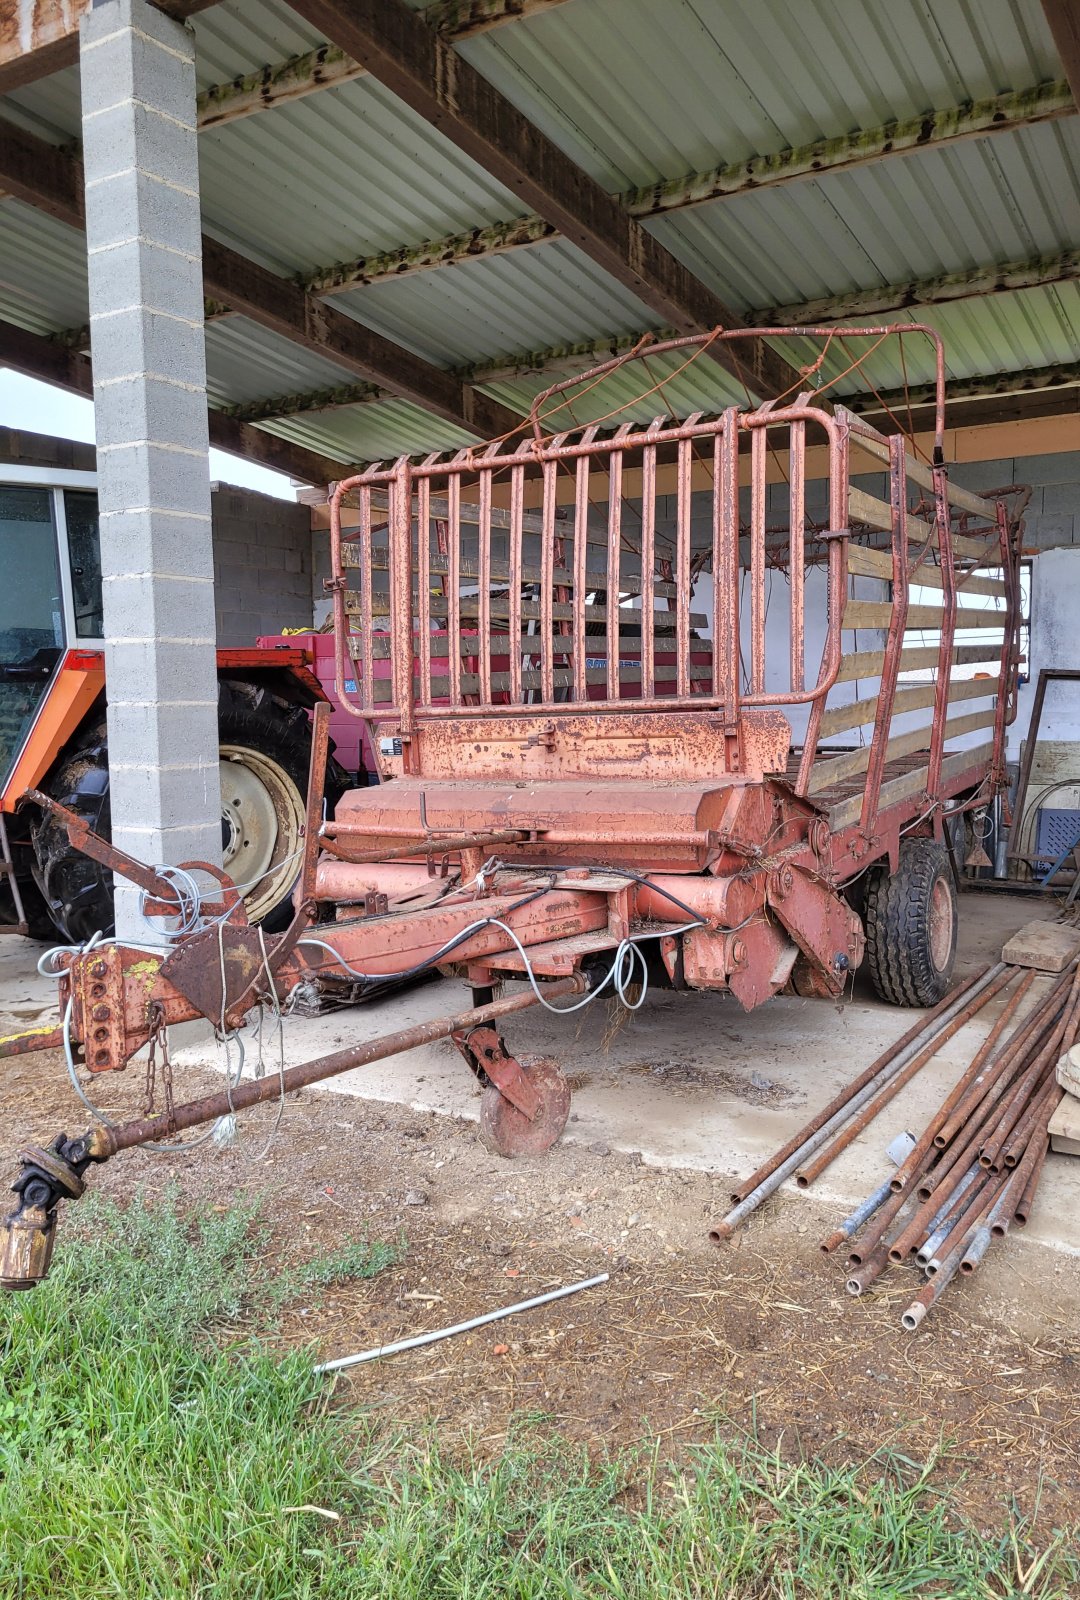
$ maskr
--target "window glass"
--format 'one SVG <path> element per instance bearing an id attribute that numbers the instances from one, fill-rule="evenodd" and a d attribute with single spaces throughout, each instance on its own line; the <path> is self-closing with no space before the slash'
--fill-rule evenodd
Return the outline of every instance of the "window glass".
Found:
<path id="1" fill-rule="evenodd" d="M 0 736 L 0 782 L 6 780 L 44 696 L 63 648 L 62 603 L 52 509 L 52 493 L 47 489 L 0 484 Z"/>
<path id="2" fill-rule="evenodd" d="M 97 496 L 95 492 L 66 490 L 64 496 L 76 637 L 85 640 L 100 640 L 103 633 L 101 559 Z"/>

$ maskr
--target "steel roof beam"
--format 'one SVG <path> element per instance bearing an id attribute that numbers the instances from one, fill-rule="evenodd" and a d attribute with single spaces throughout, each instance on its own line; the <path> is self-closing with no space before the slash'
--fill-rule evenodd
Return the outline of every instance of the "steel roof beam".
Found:
<path id="1" fill-rule="evenodd" d="M 0 24 L 0 93 L 7 93 L 78 62 L 80 20 L 92 8 L 92 0 L 8 0 Z M 218 0 L 150 0 L 162 11 L 179 21 L 216 4 Z"/>
<path id="2" fill-rule="evenodd" d="M 741 325 L 740 318 L 648 233 L 603 188 L 565 154 L 401 0 L 292 0 L 295 9 L 353 58 L 363 61 L 381 82 L 481 166 L 543 216 L 599 266 L 664 321 L 686 333 Z M 710 354 L 760 396 L 774 396 L 799 383 L 797 372 L 763 341 L 751 341 L 742 350 L 718 344 Z"/>
<path id="3" fill-rule="evenodd" d="M 639 219 L 736 198 L 740 195 L 940 147 L 969 138 L 1014 130 L 1074 113 L 1077 107 L 1067 82 L 1057 82 L 1009 92 L 987 100 L 931 111 L 918 117 L 818 140 L 803 146 L 697 172 L 660 184 L 626 191 L 614 197 L 623 208 Z M 321 268 L 305 276 L 305 285 L 314 292 L 328 294 L 543 244 L 562 236 L 553 223 L 536 213 Z"/>
<path id="4" fill-rule="evenodd" d="M 309 349 L 483 439 L 495 436 L 517 425 L 520 419 L 500 404 L 474 391 L 450 373 L 319 301 L 314 295 L 203 234 L 202 244 L 204 285 L 208 295 L 290 341 Z M 76 228 L 84 225 L 82 164 L 76 156 L 4 121 L 0 141 L 0 182 L 15 196 Z"/>
<path id="5" fill-rule="evenodd" d="M 1075 100 L 1080 105 L 1080 0 L 1042 0 L 1042 8 Z"/>
<path id="6" fill-rule="evenodd" d="M 217 448 L 315 485 L 324 485 L 344 476 L 344 463 L 276 436 L 211 407 L 208 413 L 210 444 Z M 0 322 L 0 366 L 37 378 L 85 398 L 93 399 L 92 371 L 90 358 L 53 338 L 36 334 L 5 321 Z"/>
<path id="7" fill-rule="evenodd" d="M 199 129 L 215 127 L 294 101 L 310 94 L 368 75 L 368 70 L 335 45 L 326 42 L 315 49 L 215 85 L 199 94 L 197 102 Z M 508 23 L 543 13 L 563 4 L 567 0 L 437 0 L 425 10 L 426 21 L 448 40 L 460 42 Z"/>

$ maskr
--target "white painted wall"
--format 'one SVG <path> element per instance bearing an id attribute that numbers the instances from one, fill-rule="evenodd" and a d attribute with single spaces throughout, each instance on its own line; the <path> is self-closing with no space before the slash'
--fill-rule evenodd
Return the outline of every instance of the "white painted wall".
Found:
<path id="1" fill-rule="evenodd" d="M 1020 746 L 1028 729 L 1039 671 L 1043 668 L 1080 668 L 1080 547 L 1068 547 L 1042 551 L 1033 562 L 1031 653 L 1030 679 L 1020 690 L 1018 716 L 1009 731 L 1008 758 L 1019 760 Z M 1080 683 L 1049 684 L 1039 734 L 1039 741 L 1080 741 Z"/>

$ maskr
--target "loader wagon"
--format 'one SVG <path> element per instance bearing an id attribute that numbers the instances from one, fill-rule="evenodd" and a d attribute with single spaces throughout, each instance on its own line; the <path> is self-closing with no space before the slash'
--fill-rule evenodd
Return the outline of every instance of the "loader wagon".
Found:
<path id="1" fill-rule="evenodd" d="M 837 998 L 865 956 L 879 995 L 896 1005 L 934 1006 L 950 984 L 958 907 L 942 835 L 951 816 L 985 807 L 1005 785 L 1004 738 L 1017 696 L 1018 493 L 981 497 L 951 483 L 943 458 L 944 360 L 939 342 L 936 432 L 931 456 L 809 392 L 755 408 L 546 435 L 541 419 L 568 384 L 541 395 L 521 437 L 373 469 L 334 485 L 330 498 L 337 698 L 367 724 L 383 781 L 344 793 L 332 821 L 320 824 L 318 747 L 309 784 L 307 846 L 291 929 L 261 946 L 229 887 L 149 974 L 146 954 L 112 943 L 59 959 L 67 1030 L 93 1072 L 117 1068 L 167 1023 L 202 1014 L 227 1034 L 257 1005 L 438 967 L 472 987 L 469 1009 L 289 1069 L 284 1086 L 297 1087 L 436 1038 L 451 1037 L 482 1084 L 481 1136 L 504 1156 L 546 1149 L 566 1124 L 570 1090 L 555 1061 L 511 1054 L 501 1020 L 536 1003 L 571 1011 L 605 993 L 637 1005 L 648 983 L 727 992 L 749 1011 L 780 991 Z M 45 1216 L 91 1162 L 279 1093 L 272 1077 L 133 1124 L 55 1140 L 37 1168 Z M 52 1225 L 10 1229 L 5 1279 L 37 1281 Z M 111 852 L 110 863 L 143 883 L 149 911 L 176 913 L 175 886 Z M 686 339 L 654 347 L 654 354 L 702 343 Z"/>

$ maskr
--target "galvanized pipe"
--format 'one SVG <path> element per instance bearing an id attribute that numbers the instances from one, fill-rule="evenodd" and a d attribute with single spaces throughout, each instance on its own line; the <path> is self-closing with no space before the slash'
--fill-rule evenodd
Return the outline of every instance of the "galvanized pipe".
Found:
<path id="1" fill-rule="evenodd" d="M 800 1151 L 807 1141 L 848 1105 L 856 1094 L 869 1084 L 902 1053 L 917 1043 L 932 1027 L 948 1019 L 964 1002 L 968 996 L 991 983 L 1006 965 L 999 962 L 981 969 L 965 984 L 941 1001 L 936 1008 L 917 1022 L 898 1040 L 878 1056 L 859 1076 L 846 1086 L 820 1111 L 731 1194 L 733 1203 L 739 1204 L 764 1183 L 791 1156 Z"/>
<path id="2" fill-rule="evenodd" d="M 955 1109 L 985 1076 L 984 1068 L 1005 1029 L 1012 1020 L 1021 1001 L 1031 987 L 1035 974 L 1031 970 L 1023 979 L 1007 1000 L 998 1019 L 965 1072 L 929 1123 L 906 1160 L 893 1176 L 891 1183 L 895 1190 L 905 1189 L 913 1178 L 921 1172 L 926 1157 L 934 1145 L 942 1149 L 947 1141 L 938 1142 L 938 1132 Z"/>
<path id="3" fill-rule="evenodd" d="M 880 1072 L 842 1105 L 840 1109 L 735 1206 L 709 1233 L 710 1241 L 718 1244 L 729 1237 L 740 1222 L 781 1186 L 783 1182 L 796 1171 L 803 1160 L 817 1150 L 895 1074 L 904 1068 L 914 1046 L 908 1046 L 907 1050 L 897 1053 Z M 999 963 L 979 976 L 977 985 L 971 984 L 939 1015 L 935 1014 L 938 1024 L 942 1027 L 952 1021 L 953 1016 L 965 1009 L 965 996 L 967 1005 L 973 1004 L 979 992 L 995 981 L 1003 964 Z"/>
<path id="4" fill-rule="evenodd" d="M 924 1266 L 936 1255 L 938 1248 L 948 1235 L 953 1219 L 961 1208 L 970 1202 L 972 1186 L 977 1179 L 982 1180 L 985 1176 L 977 1163 L 969 1169 L 953 1194 L 938 1210 L 929 1223 L 929 1229 L 926 1239 L 915 1252 L 917 1264 Z"/>
<path id="5" fill-rule="evenodd" d="M 853 1121 L 845 1127 L 834 1142 L 814 1160 L 796 1174 L 796 1182 L 799 1188 L 806 1188 L 841 1154 L 895 1096 L 939 1051 L 1011 978 L 1011 974 L 1006 970 L 973 996 L 909 1063 L 891 1076 Z"/>
<path id="6" fill-rule="evenodd" d="M 319 1057 L 278 1074 L 271 1073 L 259 1079 L 247 1079 L 229 1090 L 173 1108 L 172 1115 L 136 1120 L 119 1126 L 95 1128 L 90 1142 L 94 1160 L 105 1160 L 123 1149 L 167 1138 L 172 1134 L 279 1097 L 356 1068 L 374 1063 L 460 1031 L 467 1031 L 538 1004 L 531 987 L 521 993 L 447 1017 L 420 1023 L 370 1042 Z M 588 981 L 579 973 L 546 985 L 546 996 L 557 997 L 583 993 Z"/>

